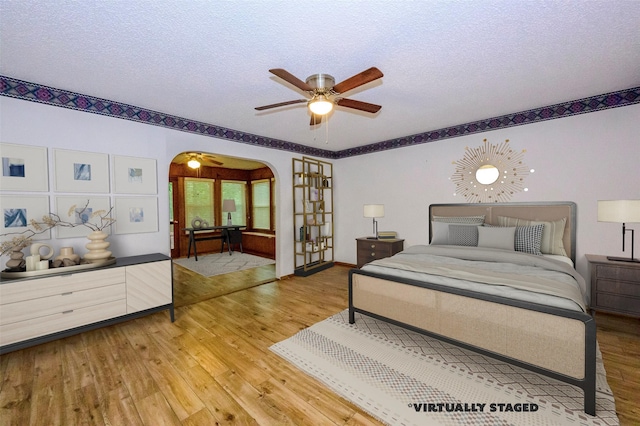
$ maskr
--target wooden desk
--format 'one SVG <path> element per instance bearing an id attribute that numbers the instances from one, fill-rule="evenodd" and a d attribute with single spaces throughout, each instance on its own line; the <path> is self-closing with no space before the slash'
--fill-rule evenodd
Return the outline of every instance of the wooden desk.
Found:
<path id="1" fill-rule="evenodd" d="M 230 226 L 220 226 L 197 228 L 183 228 L 183 230 L 189 232 L 189 241 L 187 258 L 189 258 L 192 246 L 193 246 L 195 260 L 198 261 L 197 253 L 196 242 L 217 239 L 223 240 L 222 249 L 224 246 L 224 242 L 226 242 L 228 247 L 229 253 L 231 256 L 232 252 L 231 246 L 230 231 L 238 231 L 247 226 L 233 225 Z M 221 231 L 221 234 L 196 238 L 196 231 L 217 231 Z"/>

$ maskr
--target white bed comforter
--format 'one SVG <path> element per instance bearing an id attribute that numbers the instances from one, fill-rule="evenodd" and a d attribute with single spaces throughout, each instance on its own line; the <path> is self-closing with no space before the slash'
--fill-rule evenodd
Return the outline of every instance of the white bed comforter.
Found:
<path id="1" fill-rule="evenodd" d="M 458 246 L 435 246 L 417 245 L 409 248 L 389 258 L 377 260 L 366 265 L 361 269 L 371 272 L 405 278 L 463 289 L 577 311 L 586 312 L 586 285 L 584 280 L 570 265 L 542 257 L 514 251 Z"/>

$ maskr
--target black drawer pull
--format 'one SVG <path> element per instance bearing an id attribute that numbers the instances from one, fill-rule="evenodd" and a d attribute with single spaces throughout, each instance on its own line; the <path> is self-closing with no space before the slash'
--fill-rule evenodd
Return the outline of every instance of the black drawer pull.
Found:
<path id="1" fill-rule="evenodd" d="M 68 314 L 73 312 L 73 310 L 66 310 L 68 311 L 63 311 L 62 314 Z"/>
<path id="2" fill-rule="evenodd" d="M 65 296 L 73 294 L 73 292 L 66 292 L 61 294 L 63 296 Z"/>

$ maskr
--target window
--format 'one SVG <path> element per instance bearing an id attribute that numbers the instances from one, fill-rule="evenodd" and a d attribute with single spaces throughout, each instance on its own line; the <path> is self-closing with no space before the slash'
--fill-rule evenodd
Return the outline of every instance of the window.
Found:
<path id="1" fill-rule="evenodd" d="M 238 181 L 222 180 L 221 187 L 222 196 L 220 201 L 222 206 L 222 201 L 226 199 L 231 199 L 235 201 L 236 211 L 231 213 L 232 221 L 233 225 L 237 225 L 246 226 L 246 182 L 242 181 Z M 227 224 L 227 212 L 222 212 L 222 224 Z"/>
<path id="2" fill-rule="evenodd" d="M 253 217 L 253 229 L 260 229 L 271 230 L 271 180 L 259 180 L 252 182 L 252 195 Z"/>
<path id="3" fill-rule="evenodd" d="M 193 178 L 184 178 L 184 184 L 185 214 L 186 226 L 190 227 L 193 219 L 197 216 L 208 223 L 210 227 L 215 225 L 214 216 L 214 186 L 215 180 L 211 179 Z"/>

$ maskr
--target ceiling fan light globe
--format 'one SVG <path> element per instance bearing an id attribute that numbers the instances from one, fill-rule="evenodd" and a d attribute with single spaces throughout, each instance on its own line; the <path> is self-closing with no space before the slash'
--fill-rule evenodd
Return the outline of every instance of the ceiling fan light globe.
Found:
<path id="1" fill-rule="evenodd" d="M 325 115 L 329 113 L 333 108 L 333 102 L 329 101 L 323 96 L 319 96 L 318 98 L 309 102 L 308 106 L 312 113 L 319 115 Z"/>
<path id="2" fill-rule="evenodd" d="M 193 169 L 198 169 L 201 165 L 201 163 L 197 160 L 193 158 L 187 162 L 188 167 L 189 167 Z"/>

